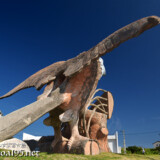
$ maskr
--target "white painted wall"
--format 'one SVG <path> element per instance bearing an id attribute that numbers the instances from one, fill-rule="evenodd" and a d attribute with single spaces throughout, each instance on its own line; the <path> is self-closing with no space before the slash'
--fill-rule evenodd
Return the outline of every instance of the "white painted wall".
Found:
<path id="1" fill-rule="evenodd" d="M 121 148 L 118 144 L 118 132 L 116 132 L 115 135 L 108 135 L 108 144 L 111 151 L 111 152 L 116 153 L 121 153 Z"/>

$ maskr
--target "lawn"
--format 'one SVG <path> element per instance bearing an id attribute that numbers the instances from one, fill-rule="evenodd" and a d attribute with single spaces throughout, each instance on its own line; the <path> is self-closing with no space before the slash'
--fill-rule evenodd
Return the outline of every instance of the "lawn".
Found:
<path id="1" fill-rule="evenodd" d="M 160 155 L 148 155 L 132 154 L 122 155 L 111 153 L 101 153 L 100 155 L 90 156 L 81 155 L 67 154 L 53 154 L 41 153 L 40 152 L 39 157 L 0 157 L 0 160 L 27 160 L 25 159 L 30 160 L 160 160 Z"/>

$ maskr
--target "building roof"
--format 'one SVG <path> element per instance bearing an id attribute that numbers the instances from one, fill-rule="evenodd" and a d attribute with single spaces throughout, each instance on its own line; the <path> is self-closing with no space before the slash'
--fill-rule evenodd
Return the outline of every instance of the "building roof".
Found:
<path id="1" fill-rule="evenodd" d="M 152 144 L 154 144 L 158 142 L 160 143 L 160 141 L 157 141 Z"/>

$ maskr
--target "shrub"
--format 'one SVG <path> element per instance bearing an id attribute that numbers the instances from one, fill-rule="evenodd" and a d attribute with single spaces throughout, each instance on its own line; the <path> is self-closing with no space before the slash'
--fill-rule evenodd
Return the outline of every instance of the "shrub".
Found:
<path id="1" fill-rule="evenodd" d="M 136 154 L 142 154 L 142 148 L 137 146 L 130 146 L 126 148 L 127 152 L 129 152 L 133 154 L 133 153 Z"/>
<path id="2" fill-rule="evenodd" d="M 160 146 L 155 148 L 157 149 L 155 150 L 158 150 L 160 153 Z"/>
<path id="3" fill-rule="evenodd" d="M 160 148 L 148 148 L 144 150 L 146 151 L 145 154 L 160 154 Z"/>

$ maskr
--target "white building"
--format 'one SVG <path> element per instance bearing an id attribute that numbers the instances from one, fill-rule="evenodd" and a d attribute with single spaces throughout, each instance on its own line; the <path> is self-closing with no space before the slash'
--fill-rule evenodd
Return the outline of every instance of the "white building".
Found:
<path id="1" fill-rule="evenodd" d="M 113 135 L 108 135 L 108 144 L 111 151 L 111 152 L 116 153 L 121 153 L 121 148 L 118 143 L 118 132 L 117 132 Z"/>
<path id="2" fill-rule="evenodd" d="M 154 148 L 159 147 L 160 147 L 160 141 L 157 141 L 153 143 Z"/>
<path id="3" fill-rule="evenodd" d="M 42 137 L 40 136 L 35 136 L 25 133 L 23 133 L 23 137 L 22 140 L 24 141 L 29 140 L 33 140 L 40 141 L 38 140 Z"/>

